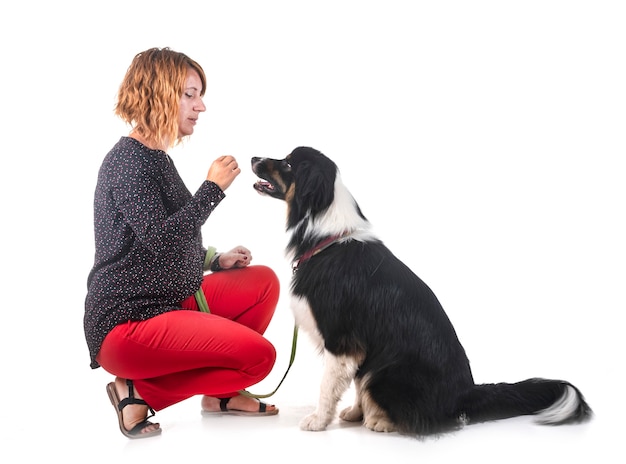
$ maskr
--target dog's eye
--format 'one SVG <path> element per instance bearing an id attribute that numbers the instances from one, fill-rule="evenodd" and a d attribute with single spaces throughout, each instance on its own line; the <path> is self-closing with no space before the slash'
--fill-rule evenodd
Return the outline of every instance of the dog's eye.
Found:
<path id="1" fill-rule="evenodd" d="M 287 160 L 283 160 L 282 163 L 283 167 L 287 170 L 291 170 L 291 165 Z"/>

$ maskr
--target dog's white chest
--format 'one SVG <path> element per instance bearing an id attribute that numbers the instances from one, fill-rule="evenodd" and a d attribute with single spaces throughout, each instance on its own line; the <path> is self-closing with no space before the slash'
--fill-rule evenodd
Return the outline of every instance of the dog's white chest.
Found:
<path id="1" fill-rule="evenodd" d="M 324 347 L 324 342 L 322 336 L 318 330 L 316 322 L 311 311 L 310 307 L 306 298 L 300 297 L 292 296 L 291 303 L 291 307 L 294 317 L 296 323 L 301 329 L 307 333 L 311 340 L 321 351 Z"/>

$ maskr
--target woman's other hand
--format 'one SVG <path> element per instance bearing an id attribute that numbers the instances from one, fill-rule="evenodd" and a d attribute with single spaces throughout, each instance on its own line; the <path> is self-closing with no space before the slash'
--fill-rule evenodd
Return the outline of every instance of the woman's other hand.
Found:
<path id="1" fill-rule="evenodd" d="M 251 254 L 249 250 L 242 246 L 238 246 L 229 251 L 220 253 L 217 259 L 219 259 L 219 264 L 222 269 L 239 268 L 245 267 L 249 265 L 252 259 Z"/>

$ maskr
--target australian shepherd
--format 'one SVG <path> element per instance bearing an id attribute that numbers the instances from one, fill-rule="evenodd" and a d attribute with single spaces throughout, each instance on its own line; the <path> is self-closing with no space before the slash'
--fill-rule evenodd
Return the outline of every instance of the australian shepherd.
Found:
<path id="1" fill-rule="evenodd" d="M 514 383 L 475 384 L 467 356 L 448 317 L 432 290 L 373 234 L 369 223 L 351 194 L 342 182 L 338 168 L 332 160 L 313 148 L 299 146 L 284 159 L 252 158 L 252 171 L 260 178 L 253 186 L 260 193 L 287 202 L 286 228 L 288 233 L 287 255 L 294 265 L 290 291 L 296 324 L 308 334 L 324 356 L 324 368 L 318 404 L 314 412 L 301 420 L 300 427 L 305 430 L 323 431 L 335 417 L 338 403 L 353 381 L 356 394 L 354 404 L 340 412 L 341 420 L 360 421 L 371 430 L 423 436 L 448 432 L 468 424 L 534 414 L 538 423 L 554 425 L 582 422 L 591 417 L 592 412 L 578 388 L 567 381 L 533 378 Z"/>

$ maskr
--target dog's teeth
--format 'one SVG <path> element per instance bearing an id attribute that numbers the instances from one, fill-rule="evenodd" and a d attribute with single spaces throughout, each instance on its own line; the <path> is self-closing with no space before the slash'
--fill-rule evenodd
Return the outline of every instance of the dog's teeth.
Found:
<path id="1" fill-rule="evenodd" d="M 257 188 L 268 190 L 274 190 L 275 188 L 272 183 L 262 180 L 258 180 L 256 183 Z"/>

